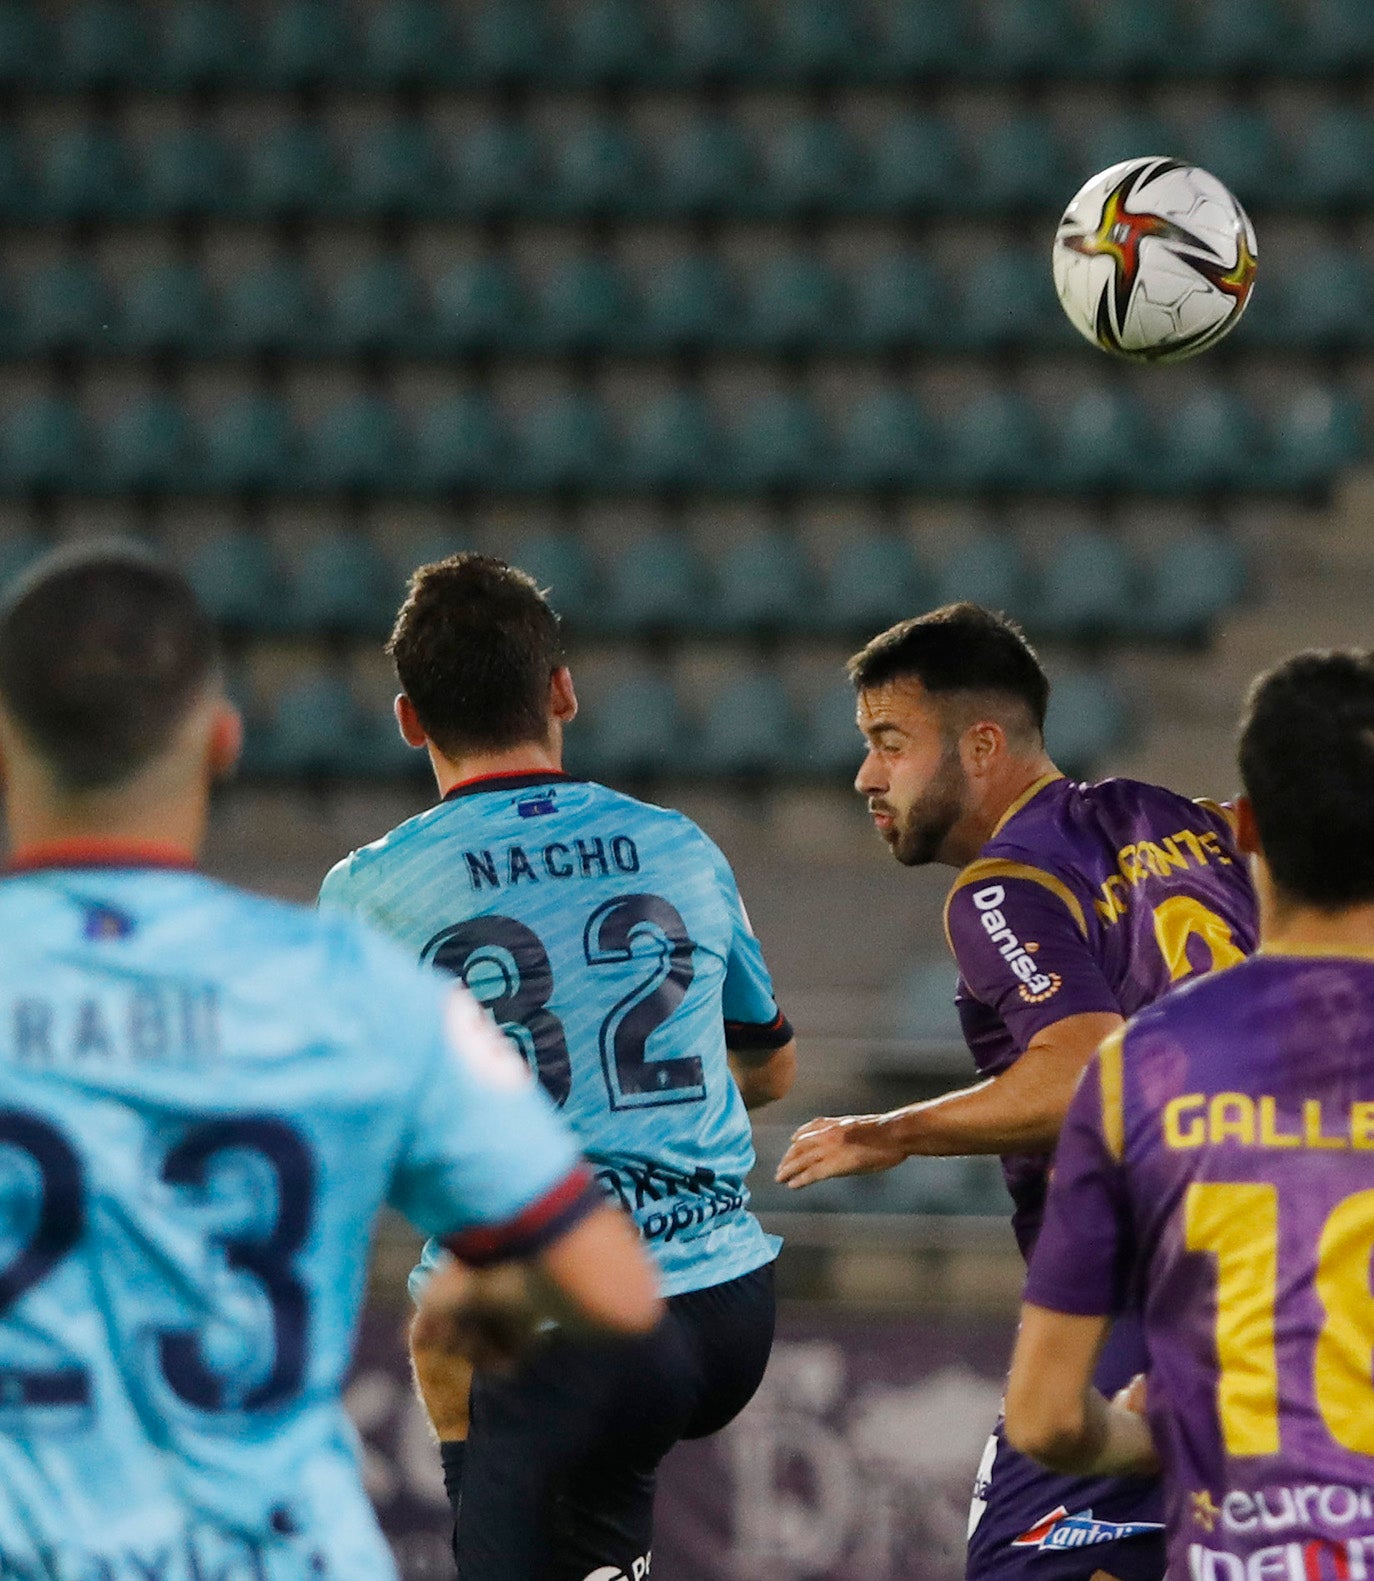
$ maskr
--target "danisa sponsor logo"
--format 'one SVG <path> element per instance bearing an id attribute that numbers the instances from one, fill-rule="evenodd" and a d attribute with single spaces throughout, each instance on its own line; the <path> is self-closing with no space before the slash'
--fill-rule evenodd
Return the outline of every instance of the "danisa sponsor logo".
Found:
<path id="1" fill-rule="evenodd" d="M 1012 1542 L 1012 1546 L 1049 1551 L 1063 1551 L 1102 1544 L 1162 1531 L 1163 1523 L 1141 1522 L 1113 1522 L 1094 1519 L 1091 1509 L 1070 1516 L 1066 1507 L 1061 1505 L 1040 1520 Z"/>
<path id="2" fill-rule="evenodd" d="M 1033 942 L 1022 943 L 1012 931 L 1001 908 L 1005 898 L 1004 887 L 993 884 L 975 891 L 972 897 L 982 925 L 1019 982 L 1018 993 L 1026 1003 L 1039 1003 L 1053 996 L 1061 986 L 1062 980 L 1058 973 L 1040 971 L 1033 957 L 1039 946 Z"/>

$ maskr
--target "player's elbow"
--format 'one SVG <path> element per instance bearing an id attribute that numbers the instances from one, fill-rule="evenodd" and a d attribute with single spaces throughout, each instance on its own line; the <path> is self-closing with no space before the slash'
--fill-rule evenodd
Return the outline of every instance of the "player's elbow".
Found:
<path id="1" fill-rule="evenodd" d="M 1083 1470 L 1093 1456 L 1088 1414 L 1083 1398 L 1074 1399 L 1049 1389 L 1018 1381 L 1013 1376 L 1006 1398 L 1004 1428 L 1006 1438 L 1013 1448 L 1051 1470 L 1063 1473 L 1075 1473 Z"/>

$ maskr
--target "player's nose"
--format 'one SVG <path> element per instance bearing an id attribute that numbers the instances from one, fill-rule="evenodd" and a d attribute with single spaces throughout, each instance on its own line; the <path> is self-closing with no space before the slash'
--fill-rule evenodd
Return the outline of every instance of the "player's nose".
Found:
<path id="1" fill-rule="evenodd" d="M 860 795 L 867 796 L 882 793 L 886 788 L 885 778 L 879 773 L 880 765 L 876 753 L 869 751 L 864 758 L 854 780 L 854 787 Z"/>

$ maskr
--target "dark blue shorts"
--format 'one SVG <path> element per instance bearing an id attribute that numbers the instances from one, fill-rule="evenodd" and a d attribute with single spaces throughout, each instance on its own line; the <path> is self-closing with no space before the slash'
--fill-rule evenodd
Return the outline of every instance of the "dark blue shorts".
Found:
<path id="1" fill-rule="evenodd" d="M 541 1347 L 512 1375 L 478 1374 L 473 1383 L 470 1432 L 463 1460 L 456 1543 L 460 1581 L 581 1581 L 604 1566 L 636 1579 L 648 1572 L 657 1466 L 678 1440 L 708 1436 L 728 1424 L 751 1399 L 761 1381 L 771 1349 L 775 1319 L 772 1264 L 737 1279 L 669 1299 L 665 1319 L 653 1334 L 634 1342 L 589 1342 L 556 1337 Z"/>

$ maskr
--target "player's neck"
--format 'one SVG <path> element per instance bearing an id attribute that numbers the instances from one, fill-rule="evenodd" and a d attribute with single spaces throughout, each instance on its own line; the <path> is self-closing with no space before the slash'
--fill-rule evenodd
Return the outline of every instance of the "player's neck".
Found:
<path id="1" fill-rule="evenodd" d="M 1031 758 L 1017 758 L 1009 763 L 991 786 L 971 819 L 966 841 L 967 851 L 961 853 L 961 866 L 977 858 L 983 847 L 1028 800 L 1044 780 L 1061 777 L 1055 765 L 1044 753 Z"/>
<path id="2" fill-rule="evenodd" d="M 1374 904 L 1359 905 L 1329 912 L 1276 900 L 1262 910 L 1261 927 L 1261 946 L 1264 952 L 1275 954 L 1351 956 L 1374 959 Z"/>
<path id="3" fill-rule="evenodd" d="M 441 753 L 430 742 L 429 753 L 441 797 L 446 796 L 457 786 L 473 780 L 497 776 L 547 772 L 555 774 L 562 772 L 561 742 L 528 743 L 499 752 L 466 755 L 458 758 L 451 758 Z"/>
<path id="4" fill-rule="evenodd" d="M 11 853 L 33 852 L 56 847 L 84 846 L 160 852 L 194 862 L 203 843 L 207 809 L 204 803 L 193 806 L 184 801 L 161 803 L 135 803 L 124 795 L 88 795 L 44 802 L 15 795 L 12 789 L 7 801 L 6 820 Z"/>

